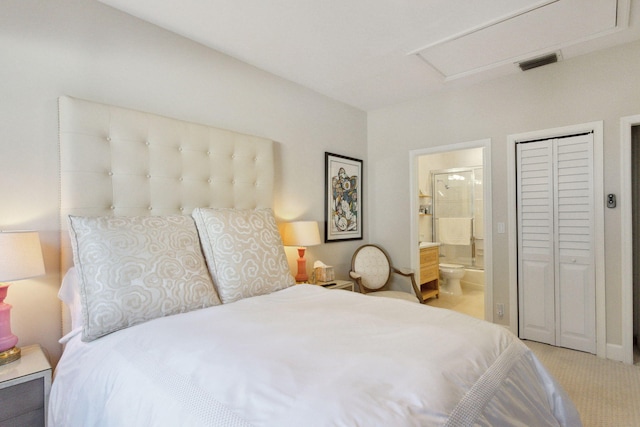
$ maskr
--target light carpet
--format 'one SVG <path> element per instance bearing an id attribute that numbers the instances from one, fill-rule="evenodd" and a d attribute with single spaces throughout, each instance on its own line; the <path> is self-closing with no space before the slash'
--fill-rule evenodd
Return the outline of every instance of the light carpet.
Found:
<path id="1" fill-rule="evenodd" d="M 589 427 L 640 427 L 640 366 L 629 365 L 605 359 L 599 358 L 594 355 L 530 341 L 524 341 L 570 396 L 579 412 L 584 426 Z"/>

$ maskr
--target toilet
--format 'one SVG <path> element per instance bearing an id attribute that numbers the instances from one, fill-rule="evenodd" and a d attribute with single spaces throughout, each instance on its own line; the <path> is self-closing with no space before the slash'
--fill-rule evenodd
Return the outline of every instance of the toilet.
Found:
<path id="1" fill-rule="evenodd" d="M 454 295 L 462 295 L 462 290 L 461 288 L 460 279 L 464 277 L 465 273 L 465 269 L 463 265 L 455 264 L 449 264 L 441 263 L 439 266 L 440 275 L 444 282 L 441 285 L 441 292 L 448 293 Z"/>

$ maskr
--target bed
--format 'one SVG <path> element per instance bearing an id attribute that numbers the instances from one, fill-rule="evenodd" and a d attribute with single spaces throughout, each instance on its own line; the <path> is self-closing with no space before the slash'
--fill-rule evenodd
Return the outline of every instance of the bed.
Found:
<path id="1" fill-rule="evenodd" d="M 48 414 L 48 426 L 447 426 L 581 426 L 579 416 L 567 395 L 522 342 L 502 327 L 449 311 L 414 303 L 310 285 L 295 285 L 288 268 L 271 205 L 273 190 L 273 141 L 131 110 L 68 97 L 60 97 L 62 271 L 65 275 L 59 296 L 64 303 L 64 351 L 54 375 Z"/>

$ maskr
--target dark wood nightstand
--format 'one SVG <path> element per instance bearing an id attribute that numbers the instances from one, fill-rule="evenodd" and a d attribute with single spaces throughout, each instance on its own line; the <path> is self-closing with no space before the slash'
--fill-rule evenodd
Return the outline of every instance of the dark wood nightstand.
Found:
<path id="1" fill-rule="evenodd" d="M 0 427 L 17 427 L 46 426 L 48 403 L 51 381 L 52 371 L 50 363 L 39 345 L 21 347 L 21 358 L 8 364 L 0 366 Z"/>

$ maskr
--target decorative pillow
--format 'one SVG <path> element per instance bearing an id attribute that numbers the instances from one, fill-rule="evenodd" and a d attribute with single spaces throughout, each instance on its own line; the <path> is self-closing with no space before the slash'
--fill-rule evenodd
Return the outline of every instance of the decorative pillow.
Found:
<path id="1" fill-rule="evenodd" d="M 189 216 L 105 217 L 83 217 L 69 216 L 69 227 L 75 265 L 80 282 L 83 323 L 83 341 L 90 341 L 115 331 L 156 318 L 220 304 L 204 260 L 193 220 Z"/>
<path id="2" fill-rule="evenodd" d="M 295 281 L 290 272 L 280 235 L 271 209 L 239 210 L 227 208 L 197 208 L 191 213 L 194 217 L 207 263 L 222 302 L 227 303 L 249 297 L 270 293 L 294 285 Z"/>

